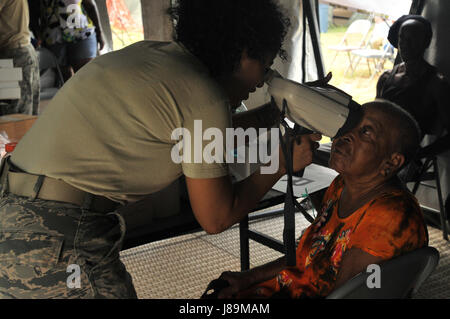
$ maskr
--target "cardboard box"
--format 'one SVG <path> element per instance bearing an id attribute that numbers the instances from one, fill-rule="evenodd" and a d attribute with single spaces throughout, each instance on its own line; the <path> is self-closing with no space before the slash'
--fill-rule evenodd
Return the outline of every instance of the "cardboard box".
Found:
<path id="1" fill-rule="evenodd" d="M 0 59 L 0 68 L 12 68 L 14 67 L 13 63 L 13 59 Z"/>
<path id="2" fill-rule="evenodd" d="M 0 81 L 21 81 L 22 79 L 22 68 L 0 68 Z"/>
<path id="3" fill-rule="evenodd" d="M 0 116 L 0 132 L 5 131 L 8 135 L 9 139 L 12 141 L 19 141 L 31 127 L 38 117 L 36 116 L 21 114 L 10 114 L 8 115 Z"/>
<path id="4" fill-rule="evenodd" d="M 15 87 L 17 88 L 0 88 L 0 100 L 13 99 L 20 99 L 21 97 L 21 91 L 20 87 Z"/>
<path id="5" fill-rule="evenodd" d="M 19 82 L 17 81 L 0 81 L 0 89 L 3 88 L 19 88 Z"/>

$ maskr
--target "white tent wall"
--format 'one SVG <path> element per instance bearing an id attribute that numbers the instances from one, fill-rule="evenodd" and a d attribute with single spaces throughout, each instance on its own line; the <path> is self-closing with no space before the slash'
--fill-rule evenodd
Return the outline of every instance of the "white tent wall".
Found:
<path id="1" fill-rule="evenodd" d="M 106 43 L 105 47 L 102 51 L 101 53 L 105 53 L 113 50 L 113 43 L 111 27 L 107 9 L 106 0 L 97 0 L 96 3 L 99 13 L 100 23 L 102 27 L 104 38 Z"/>
<path id="2" fill-rule="evenodd" d="M 319 77 L 315 57 L 310 27 L 306 20 L 306 32 L 304 33 L 303 22 L 304 12 L 304 1 L 308 1 L 314 17 L 314 25 L 316 32 L 315 34 L 318 35 L 318 22 L 316 18 L 317 0 L 277 0 L 280 6 L 289 18 L 291 24 L 283 45 L 283 49 L 287 52 L 287 61 L 283 61 L 277 56 L 272 67 L 278 71 L 281 75 L 294 81 L 301 82 L 315 80 Z M 248 109 L 252 109 L 270 101 L 270 96 L 267 91 L 267 84 L 249 96 L 249 97 L 244 103 Z M 303 37 L 305 33 L 306 37 L 305 48 L 303 48 Z M 305 72 L 303 72 L 303 60 L 305 64 Z M 305 51 L 304 61 L 302 57 Z M 321 57 L 319 63 L 322 64 Z"/>
<path id="3" fill-rule="evenodd" d="M 396 1 L 388 0 L 320 0 L 321 3 L 327 3 L 332 5 L 336 5 L 353 9 L 362 10 L 371 13 L 379 14 L 383 15 L 387 15 L 393 19 L 396 19 L 407 12 L 409 12 L 409 8 L 411 7 L 412 0 L 394 0 Z"/>

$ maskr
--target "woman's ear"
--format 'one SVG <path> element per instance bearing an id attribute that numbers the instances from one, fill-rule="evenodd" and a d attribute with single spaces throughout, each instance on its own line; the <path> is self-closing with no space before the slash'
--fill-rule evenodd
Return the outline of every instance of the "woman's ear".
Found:
<path id="1" fill-rule="evenodd" d="M 403 165 L 405 161 L 405 159 L 404 155 L 396 152 L 391 155 L 391 156 L 384 164 L 381 171 L 381 174 L 386 177 L 398 171 Z"/>
<path id="2" fill-rule="evenodd" d="M 248 70 L 251 66 L 252 62 L 254 62 L 253 60 L 249 58 L 247 51 L 247 49 L 244 49 L 242 52 L 240 62 L 240 69 Z"/>

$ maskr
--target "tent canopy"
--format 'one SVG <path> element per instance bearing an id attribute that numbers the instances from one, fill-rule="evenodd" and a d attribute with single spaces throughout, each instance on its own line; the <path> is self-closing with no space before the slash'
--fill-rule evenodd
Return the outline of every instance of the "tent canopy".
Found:
<path id="1" fill-rule="evenodd" d="M 394 0 L 396 1 L 388 0 L 320 0 L 320 2 L 325 3 L 342 6 L 348 8 L 361 10 L 378 14 L 387 15 L 393 19 L 396 19 L 402 15 L 408 14 L 413 0 Z"/>

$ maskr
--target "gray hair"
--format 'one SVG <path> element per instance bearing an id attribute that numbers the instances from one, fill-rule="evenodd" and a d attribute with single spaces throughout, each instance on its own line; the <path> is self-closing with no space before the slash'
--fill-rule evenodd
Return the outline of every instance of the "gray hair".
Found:
<path id="1" fill-rule="evenodd" d="M 416 155 L 419 149 L 421 140 L 421 131 L 417 122 L 411 114 L 393 102 L 383 99 L 377 99 L 372 102 L 367 103 L 364 105 L 376 104 L 377 109 L 388 115 L 390 119 L 394 121 L 395 125 L 391 128 L 396 131 L 395 138 L 391 143 L 391 148 L 392 152 L 397 152 L 403 155 L 405 159 L 403 166 L 407 165 Z"/>

